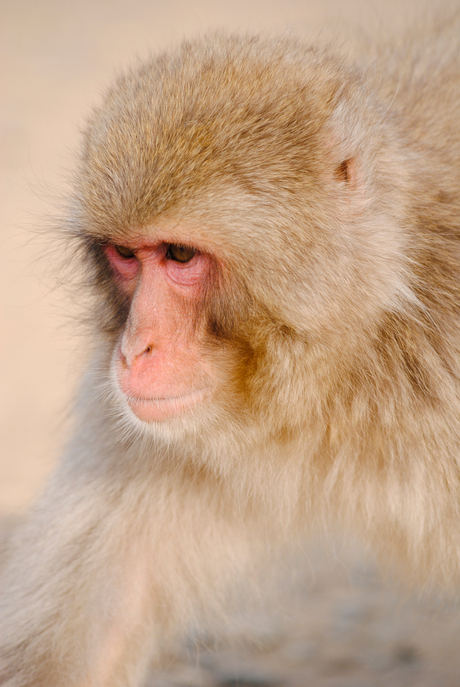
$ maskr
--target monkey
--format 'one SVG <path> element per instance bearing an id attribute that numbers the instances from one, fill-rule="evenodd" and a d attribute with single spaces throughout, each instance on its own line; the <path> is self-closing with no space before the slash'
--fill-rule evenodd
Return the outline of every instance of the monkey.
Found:
<path id="1" fill-rule="evenodd" d="M 74 427 L 60 463 L 39 500 L 11 538 L 0 593 L 0 685 L 11 687 L 133 687 L 142 685 L 149 667 L 159 663 L 168 643 L 191 627 L 220 617 L 240 579 L 250 578 L 288 542 L 326 525 L 360 533 L 384 562 L 392 561 L 408 578 L 458 589 L 460 573 L 460 163 L 458 18 L 454 20 L 353 62 L 330 48 L 309 47 L 292 37 L 241 36 L 219 32 L 188 41 L 120 75 L 87 122 L 62 232 L 85 273 L 89 361 L 74 403 Z"/>

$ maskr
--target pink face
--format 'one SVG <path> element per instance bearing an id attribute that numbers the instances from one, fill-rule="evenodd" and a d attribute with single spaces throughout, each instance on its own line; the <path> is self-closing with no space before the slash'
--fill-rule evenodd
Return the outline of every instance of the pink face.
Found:
<path id="1" fill-rule="evenodd" d="M 107 244 L 105 251 L 118 286 L 130 299 L 130 312 L 125 328 L 115 351 L 114 366 L 116 381 L 132 411 L 140 420 L 148 422 L 168 420 L 186 412 L 204 400 L 212 391 L 214 383 L 210 364 L 203 355 L 203 341 L 206 324 L 202 315 L 204 299 L 211 281 L 215 259 L 191 246 L 142 238 L 121 246 Z"/>

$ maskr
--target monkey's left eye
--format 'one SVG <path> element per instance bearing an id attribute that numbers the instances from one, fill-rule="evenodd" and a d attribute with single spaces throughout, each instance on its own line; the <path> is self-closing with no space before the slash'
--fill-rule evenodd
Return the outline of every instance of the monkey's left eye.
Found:
<path id="1" fill-rule="evenodd" d="M 190 261 L 194 257 L 196 253 L 195 249 L 191 247 L 178 244 L 168 244 L 166 255 L 166 258 L 181 263 L 186 263 Z"/>
<path id="2" fill-rule="evenodd" d="M 135 257 L 135 253 L 130 249 L 128 247 L 116 245 L 115 247 L 117 251 L 123 258 L 128 259 Z"/>

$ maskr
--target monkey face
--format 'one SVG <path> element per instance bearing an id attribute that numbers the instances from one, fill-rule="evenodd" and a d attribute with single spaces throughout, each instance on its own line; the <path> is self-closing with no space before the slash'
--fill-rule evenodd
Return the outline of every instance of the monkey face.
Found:
<path id="1" fill-rule="evenodd" d="M 160 422 L 180 416 L 201 403 L 212 394 L 215 381 L 212 369 L 203 352 L 206 335 L 204 305 L 215 266 L 211 256 L 190 245 L 169 240 L 167 236 L 159 237 L 157 231 L 154 242 L 147 236 L 133 240 L 127 245 L 122 246 L 109 243 L 105 246 L 105 252 L 117 287 L 129 301 L 129 315 L 114 350 L 112 368 L 114 382 L 134 415 L 143 422 Z"/>

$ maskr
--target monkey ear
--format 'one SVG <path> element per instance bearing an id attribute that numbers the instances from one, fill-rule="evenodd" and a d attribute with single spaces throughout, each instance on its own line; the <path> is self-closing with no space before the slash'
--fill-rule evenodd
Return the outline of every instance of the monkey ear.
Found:
<path id="1" fill-rule="evenodd" d="M 344 184 L 352 190 L 356 189 L 357 183 L 357 176 L 356 161 L 354 157 L 351 157 L 341 161 L 335 168 L 334 172 L 334 176 L 336 181 Z"/>

